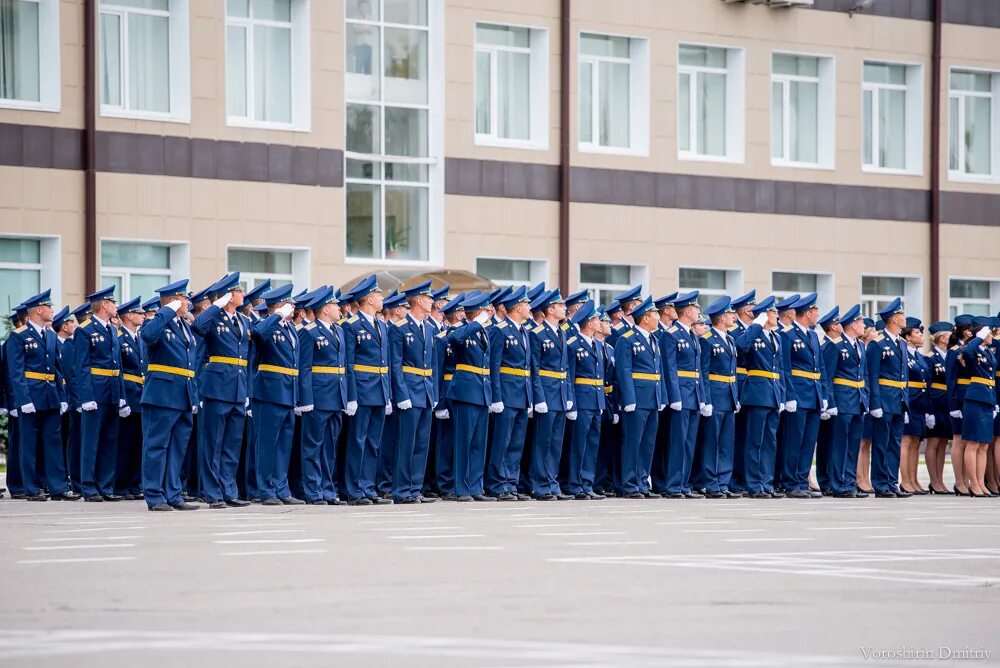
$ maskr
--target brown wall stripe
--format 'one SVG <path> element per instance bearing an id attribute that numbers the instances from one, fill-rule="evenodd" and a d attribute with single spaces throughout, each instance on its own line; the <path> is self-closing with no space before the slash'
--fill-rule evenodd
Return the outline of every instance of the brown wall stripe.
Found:
<path id="1" fill-rule="evenodd" d="M 943 9 L 942 20 L 946 23 L 962 24 L 980 27 L 1000 28 L 1000 3 L 995 0 L 945 0 L 942 5 Z M 871 8 L 864 10 L 864 14 L 868 15 L 929 21 L 933 20 L 933 8 L 934 0 L 877 0 Z M 856 0 L 815 0 L 813 8 L 818 10 L 846 12 L 854 6 Z"/>

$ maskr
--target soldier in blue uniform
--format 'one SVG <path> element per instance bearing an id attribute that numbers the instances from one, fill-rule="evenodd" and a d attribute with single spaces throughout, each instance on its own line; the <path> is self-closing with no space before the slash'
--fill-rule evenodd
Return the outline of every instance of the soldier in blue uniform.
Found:
<path id="1" fill-rule="evenodd" d="M 14 403 L 15 399 L 12 391 L 7 364 L 9 360 L 12 339 L 9 335 L 4 341 L 1 349 L 0 360 L 4 361 L 3 371 L 4 395 L 5 399 L 4 410 L 8 415 L 7 470 L 7 483 L 12 499 L 24 499 L 25 495 L 20 466 L 20 446 L 18 406 Z M 10 317 L 12 330 L 16 330 L 27 323 L 27 310 L 23 308 L 23 303 L 13 308 Z"/>
<path id="2" fill-rule="evenodd" d="M 117 313 L 122 325 L 118 333 L 121 352 L 121 369 L 128 414 L 120 418 L 119 427 L 117 462 L 115 480 L 115 494 L 121 496 L 126 500 L 137 500 L 142 498 L 142 482 L 141 475 L 143 446 L 141 416 L 141 402 L 146 364 L 144 347 L 139 337 L 139 328 L 145 318 L 140 296 L 118 306 Z"/>
<path id="3" fill-rule="evenodd" d="M 348 401 L 346 412 L 351 418 L 346 457 L 345 485 L 348 505 L 388 504 L 392 502 L 379 496 L 375 487 L 380 443 L 386 416 L 392 414 L 391 393 L 389 373 L 389 338 L 385 323 L 375 316 L 383 308 L 383 299 L 374 274 L 360 282 L 352 291 L 354 300 L 358 305 L 358 312 L 343 325 L 347 347 L 346 366 Z"/>
<path id="4" fill-rule="evenodd" d="M 192 328 L 201 339 L 207 364 L 199 373 L 198 384 L 202 406 L 199 411 L 199 477 L 204 498 L 211 508 L 244 507 L 250 502 L 240 499 L 237 484 L 238 469 L 249 399 L 249 383 L 248 368 L 251 322 L 237 311 L 243 306 L 244 295 L 237 271 L 224 277 L 207 290 L 212 304 L 195 318 Z"/>
<path id="5" fill-rule="evenodd" d="M 437 390 L 434 330 L 429 323 L 433 302 L 430 280 L 404 290 L 404 298 L 409 304 L 409 312 L 390 329 L 390 377 L 392 381 L 392 399 L 397 409 L 398 433 L 392 490 L 393 500 L 397 503 L 410 504 L 437 500 L 422 495 L 422 490 L 430 438 L 432 414 L 438 401 Z"/>
<path id="6" fill-rule="evenodd" d="M 670 408 L 670 443 L 668 453 L 668 478 L 665 486 L 668 498 L 703 498 L 702 494 L 692 491 L 690 479 L 697 436 L 699 412 L 706 403 L 704 387 L 705 381 L 701 369 L 701 352 L 700 345 L 692 327 L 701 315 L 697 299 L 700 292 L 696 290 L 677 297 L 674 302 L 678 317 L 673 326 L 668 329 L 663 340 L 664 372 L 668 401 Z"/>
<path id="7" fill-rule="evenodd" d="M 574 495 L 576 499 L 601 499 L 605 497 L 594 491 L 598 455 L 603 419 L 608 403 L 604 389 L 614 373 L 603 342 L 595 337 L 601 329 L 600 315 L 593 301 L 586 301 L 574 313 L 572 321 L 576 333 L 568 339 L 574 386 L 574 404 L 573 412 L 577 413 L 569 453 L 566 492 Z"/>
<path id="8" fill-rule="evenodd" d="M 486 327 L 490 317 L 487 308 L 489 294 L 480 294 L 465 298 L 463 304 L 466 314 L 473 319 L 448 333 L 447 339 L 455 358 L 455 372 L 447 390 L 448 407 L 453 425 L 455 495 L 458 501 L 497 501 L 494 497 L 484 495 L 482 475 L 486 456 L 489 408 L 493 403 L 490 379 L 490 345 Z"/>
<path id="9" fill-rule="evenodd" d="M 26 300 L 21 306 L 27 311 L 26 322 L 12 331 L 7 348 L 7 376 L 13 401 L 19 416 L 19 463 L 22 489 L 18 491 L 29 501 L 47 501 L 42 489 L 46 487 L 52 500 L 78 500 L 80 496 L 70 490 L 60 434 L 60 416 L 67 410 L 60 366 L 57 336 L 44 325 L 52 319 L 51 291 L 47 290 Z"/>
<path id="10" fill-rule="evenodd" d="M 824 364 L 824 377 L 829 380 L 828 405 L 827 412 L 832 428 L 829 453 L 824 477 L 817 471 L 817 478 L 827 480 L 831 494 L 837 498 L 868 497 L 867 493 L 856 490 L 857 461 L 862 433 L 863 416 L 868 413 L 867 369 L 864 349 L 860 339 L 864 333 L 865 325 L 859 305 L 855 305 L 839 318 L 842 336 L 827 343 L 822 349 Z"/>
<path id="11" fill-rule="evenodd" d="M 525 287 L 521 286 L 504 297 L 500 305 L 504 316 L 489 332 L 491 356 L 490 361 L 493 407 L 496 411 L 491 430 L 491 445 L 485 477 L 485 492 L 503 501 L 526 500 L 530 497 L 517 491 L 521 461 L 527 430 L 528 416 L 533 410 L 533 389 L 531 348 L 528 328 L 530 321 L 530 307 Z"/>
<path id="12" fill-rule="evenodd" d="M 826 410 L 828 402 L 822 376 L 822 356 L 818 338 L 813 329 L 819 320 L 819 312 L 816 303 L 817 295 L 813 293 L 803 297 L 793 305 L 795 316 L 793 324 L 783 332 L 783 349 L 786 374 L 784 378 L 786 422 L 782 453 L 781 487 L 790 498 L 807 498 L 822 497 L 821 493 L 811 491 L 809 487 L 809 475 L 817 440 L 821 411 Z"/>
<path id="13" fill-rule="evenodd" d="M 302 482 L 305 501 L 312 505 L 341 505 L 337 486 L 337 443 L 342 425 L 342 413 L 347 403 L 346 362 L 346 343 L 343 331 L 336 323 L 340 316 L 338 299 L 332 287 L 325 287 L 320 289 L 309 306 L 316 320 L 299 330 L 299 400 L 302 423 Z"/>
<path id="14" fill-rule="evenodd" d="M 197 505 L 185 502 L 181 494 L 181 468 L 191 435 L 194 408 L 197 397 L 194 386 L 196 356 L 194 336 L 184 319 L 189 307 L 185 294 L 188 280 L 184 279 L 157 289 L 161 305 L 152 319 L 146 321 L 140 331 L 140 338 L 146 349 L 148 363 L 141 403 L 142 408 L 144 442 L 142 476 L 143 495 L 150 511 L 197 510 Z"/>
<path id="15" fill-rule="evenodd" d="M 445 500 L 456 500 L 454 466 L 454 426 L 449 408 L 448 389 L 454 377 L 456 361 L 455 349 L 451 344 L 448 337 L 451 331 L 464 323 L 464 292 L 454 296 L 441 310 L 446 322 L 435 338 L 435 348 L 438 365 L 437 371 L 439 404 L 435 411 L 435 417 L 439 425 L 438 440 L 436 446 L 437 468 L 435 474 L 435 483 Z"/>
<path id="16" fill-rule="evenodd" d="M 615 300 L 620 310 L 620 317 L 618 321 L 612 325 L 608 343 L 613 347 L 616 347 L 618 339 L 629 329 L 634 326 L 634 319 L 631 313 L 634 309 L 642 300 L 641 295 L 642 285 L 640 284 L 632 287 L 628 290 L 616 296 Z"/>
<path id="17" fill-rule="evenodd" d="M 733 470 L 729 487 L 730 491 L 747 496 L 744 467 L 744 456 L 746 440 L 746 413 L 742 410 L 735 415 L 734 424 L 734 437 Z M 735 340 L 745 332 L 754 319 L 753 308 L 756 304 L 756 289 L 736 298 L 732 302 L 732 307 L 736 313 L 736 320 L 729 333 Z M 747 376 L 745 364 L 744 353 L 738 351 L 736 374 L 737 381 L 736 386 L 737 398 L 741 395 Z"/>
<path id="18" fill-rule="evenodd" d="M 897 298 L 878 314 L 886 325 L 883 334 L 876 337 L 866 351 L 870 398 L 870 413 L 873 419 L 873 438 L 871 472 L 872 484 L 877 498 L 908 497 L 912 494 L 897 488 L 901 439 L 909 405 L 907 388 L 908 374 L 908 358 L 905 344 L 900 335 L 906 321 L 901 305 L 901 300 Z"/>
<path id="19" fill-rule="evenodd" d="M 670 415 L 673 411 L 664 411 L 659 414 L 656 438 L 654 449 L 653 460 L 650 471 L 651 491 L 665 497 L 667 493 L 667 482 L 669 474 Z M 659 314 L 659 320 L 654 336 L 661 352 L 661 359 L 664 364 L 666 360 L 662 352 L 665 348 L 664 339 L 667 335 L 667 330 L 672 327 L 677 318 L 677 313 L 674 302 L 678 295 L 676 291 L 656 299 L 654 303 Z M 666 373 L 665 369 L 660 372 L 665 378 Z"/>
<path id="20" fill-rule="evenodd" d="M 530 306 L 531 310 L 541 312 L 543 316 L 542 322 L 532 329 L 530 339 L 532 348 L 534 416 L 535 423 L 529 472 L 532 495 L 538 500 L 570 499 L 574 497 L 562 492 L 557 479 L 567 412 L 572 411 L 574 406 L 572 379 L 569 375 L 569 354 L 565 333 L 558 324 L 565 318 L 565 303 L 558 288 L 541 294 Z"/>
<path id="21" fill-rule="evenodd" d="M 260 495 L 257 481 L 256 458 L 256 434 L 252 412 L 248 406 L 245 422 L 244 441 L 239 469 L 240 498 L 251 500 L 260 500 Z M 259 306 L 266 309 L 266 304 L 261 296 L 271 290 L 271 279 L 265 279 L 245 293 L 244 298 L 243 312 L 252 326 L 260 320 L 261 316 L 254 309 Z M 251 335 L 248 356 L 248 386 L 252 387 L 253 380 L 252 375 L 254 364 L 253 360 L 254 350 L 253 340 Z"/>
<path id="22" fill-rule="evenodd" d="M 783 490 L 782 474 L 783 470 L 783 453 L 786 448 L 785 444 L 789 414 L 785 412 L 783 404 L 779 418 L 777 435 L 778 445 L 775 462 L 774 480 L 777 489 Z M 801 299 L 801 295 L 796 293 L 777 301 L 776 305 L 778 313 L 778 333 L 781 335 L 792 328 L 795 314 L 794 305 Z M 786 365 L 783 369 L 782 383 L 784 384 L 790 373 Z M 786 343 L 783 338 L 782 343 Z M 783 395 L 785 391 L 783 386 Z"/>
<path id="23" fill-rule="evenodd" d="M 378 465 L 376 469 L 375 487 L 379 496 L 388 499 L 393 498 L 393 483 L 395 474 L 396 451 L 399 438 L 399 422 L 400 412 L 394 408 L 391 413 L 386 415 L 379 445 Z M 394 330 L 398 321 L 403 321 L 409 309 L 405 294 L 394 291 L 384 298 L 381 314 L 390 342 L 390 350 Z"/>
<path id="24" fill-rule="evenodd" d="M 825 370 L 825 360 L 826 350 L 828 346 L 839 341 L 843 330 L 839 318 L 840 313 L 839 306 L 835 306 L 820 318 L 817 323 L 824 333 L 820 337 L 820 351 L 823 364 L 821 368 L 822 378 L 827 404 L 827 410 L 820 410 L 820 423 L 817 436 L 816 451 L 816 486 L 824 496 L 832 496 L 832 491 L 829 475 L 829 460 L 834 426 L 833 419 L 837 413 L 836 407 L 831 405 L 832 393 L 832 378 Z M 809 482 L 811 489 L 813 485 L 811 476 Z"/>
<path id="25" fill-rule="evenodd" d="M 119 418 L 129 414 L 121 371 L 120 341 L 111 320 L 116 314 L 114 295 L 115 288 L 111 285 L 86 297 L 94 309 L 89 324 L 80 328 L 76 335 L 79 339 L 74 347 L 76 387 L 82 410 L 81 427 L 81 482 L 85 501 L 118 501 L 122 498 L 114 493 L 115 471 L 117 457 Z"/>
<path id="26" fill-rule="evenodd" d="M 985 480 L 988 447 L 993 441 L 994 422 L 1000 412 L 995 391 L 998 364 L 992 348 L 994 332 L 994 319 L 986 316 L 976 316 L 972 323 L 977 333 L 961 348 L 962 359 L 969 372 L 969 383 L 966 390 L 962 407 L 962 438 L 965 443 L 964 462 L 964 473 L 970 494 L 975 497 L 990 497 Z"/>
<path id="27" fill-rule="evenodd" d="M 700 338 L 702 375 L 706 382 L 706 406 L 701 410 L 703 437 L 701 469 L 706 477 L 706 495 L 710 498 L 740 498 L 741 494 L 731 492 L 729 487 L 732 474 L 733 462 L 735 415 L 740 411 L 736 385 L 737 351 L 735 342 L 728 331 L 737 318 L 729 297 L 723 296 L 705 308 L 704 314 L 711 319 L 711 328 Z"/>
<path id="28" fill-rule="evenodd" d="M 970 492 L 966 482 L 968 478 L 964 470 L 964 455 L 965 445 L 963 437 L 963 409 L 966 390 L 970 386 L 971 368 L 960 362 L 963 348 L 973 335 L 974 316 L 967 314 L 958 314 L 955 319 L 955 329 L 949 342 L 949 348 L 946 358 L 946 377 L 949 413 L 953 435 L 951 449 L 951 459 L 955 480 L 953 490 L 956 495 L 969 496 Z"/>
<path id="29" fill-rule="evenodd" d="M 947 396 L 946 357 L 948 350 L 948 342 L 954 327 L 950 322 L 939 321 L 930 324 L 927 329 L 931 339 L 931 348 L 925 359 L 930 373 L 928 392 L 929 415 L 934 417 L 934 425 L 928 428 L 926 435 L 925 461 L 930 480 L 928 491 L 932 494 L 951 494 L 942 480 L 948 442 L 952 435 Z"/>
<path id="30" fill-rule="evenodd" d="M 90 302 L 85 302 L 71 312 L 77 323 L 72 336 L 62 343 L 61 354 L 64 361 L 62 366 L 66 388 L 69 422 L 69 433 L 67 439 L 67 466 L 73 491 L 82 494 L 82 486 L 80 482 L 81 467 L 80 461 L 82 434 L 81 425 L 82 413 L 77 388 L 75 361 L 75 346 L 83 337 L 77 335 L 79 329 L 89 323 L 88 317 L 91 311 Z"/>
<path id="31" fill-rule="evenodd" d="M 930 380 L 930 370 L 925 357 L 920 351 L 924 343 L 924 328 L 919 318 L 907 317 L 901 336 L 906 345 L 908 374 L 907 384 L 909 400 L 901 441 L 900 462 L 900 489 L 915 495 L 924 495 L 928 492 L 919 484 L 918 477 L 920 444 L 927 430 L 936 423 L 935 417 L 929 413 L 928 387 Z"/>
<path id="32" fill-rule="evenodd" d="M 250 394 L 252 411 L 257 421 L 257 436 L 256 447 L 258 483 L 263 505 L 301 505 L 305 502 L 293 496 L 288 483 L 288 466 L 291 455 L 294 430 L 294 409 L 297 404 L 297 385 L 299 349 L 297 334 L 290 320 L 294 310 L 291 300 L 291 285 L 284 285 L 263 295 L 269 314 L 250 328 L 254 344 L 254 366 Z"/>

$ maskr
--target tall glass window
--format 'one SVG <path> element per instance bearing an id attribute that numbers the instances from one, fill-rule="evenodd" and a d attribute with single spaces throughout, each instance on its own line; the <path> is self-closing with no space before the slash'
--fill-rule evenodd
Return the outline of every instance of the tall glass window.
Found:
<path id="1" fill-rule="evenodd" d="M 907 102 L 906 67 L 902 65 L 866 62 L 864 66 L 863 101 L 863 163 L 867 166 L 890 169 L 904 169 L 906 165 L 906 108 Z"/>
<path id="2" fill-rule="evenodd" d="M 102 109 L 109 110 L 162 113 L 166 114 L 171 111 L 170 60 L 170 0 L 100 0 L 99 23 L 100 95 Z"/>
<path id="3" fill-rule="evenodd" d="M 681 44 L 679 48 L 678 129 L 678 144 L 681 155 L 714 156 L 722 157 L 726 155 L 727 70 L 728 49 L 722 48 L 688 45 Z"/>
<path id="4" fill-rule="evenodd" d="M 227 0 L 226 29 L 226 89 L 227 117 L 267 123 L 289 124 L 293 122 L 293 83 L 294 79 L 293 44 L 293 0 Z"/>
<path id="5" fill-rule="evenodd" d="M 487 24 L 478 24 L 476 30 L 475 65 L 475 131 L 478 136 L 496 139 L 527 140 L 531 139 L 531 30 L 526 28 Z"/>
<path id="6" fill-rule="evenodd" d="M 949 171 L 960 174 L 982 176 L 990 176 L 993 172 L 993 115 L 993 74 L 986 72 L 952 70 L 950 77 L 949 116 Z"/>
<path id="7" fill-rule="evenodd" d="M 347 100 L 346 191 L 347 256 L 353 258 L 389 259 L 419 261 L 428 260 L 429 182 L 434 166 L 429 147 L 429 29 L 427 0 L 346 0 L 346 68 L 345 83 Z"/>
<path id="8" fill-rule="evenodd" d="M 42 267 L 41 254 L 41 242 L 36 239 L 14 238 L 0 238 L 0 309 L 6 309 L 5 314 L 10 313 L 11 309 L 26 299 L 40 292 Z M 7 318 L 0 318 L 0 338 L 5 337 L 7 332 Z"/>
<path id="9" fill-rule="evenodd" d="M 0 99 L 37 102 L 41 100 L 40 44 L 39 0 L 0 0 Z"/>
<path id="10" fill-rule="evenodd" d="M 630 148 L 630 123 L 632 51 L 632 39 L 625 37 L 617 37 L 582 33 L 580 41 L 579 76 L 579 141 L 583 147 L 597 147 Z"/>
<path id="11" fill-rule="evenodd" d="M 772 157 L 775 161 L 797 163 L 817 163 L 819 159 L 819 58 L 778 53 L 772 56 Z"/>

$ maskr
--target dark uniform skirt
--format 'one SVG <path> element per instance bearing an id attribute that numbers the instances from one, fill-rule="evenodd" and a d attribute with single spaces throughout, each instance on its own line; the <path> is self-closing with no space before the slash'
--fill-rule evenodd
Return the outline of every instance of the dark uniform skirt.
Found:
<path id="1" fill-rule="evenodd" d="M 904 424 L 903 433 L 904 436 L 923 438 L 925 433 L 925 413 L 913 411 L 908 411 L 907 414 L 909 418 Z"/>
<path id="2" fill-rule="evenodd" d="M 935 411 L 933 414 L 935 418 L 935 424 L 934 428 L 926 431 L 925 435 L 929 438 L 951 438 L 953 434 L 952 425 L 952 420 L 949 415 L 947 409 Z"/>
<path id="3" fill-rule="evenodd" d="M 870 413 L 866 412 L 863 417 L 862 424 L 862 440 L 872 441 L 873 437 L 873 420 Z"/>
<path id="4" fill-rule="evenodd" d="M 992 442 L 994 428 L 993 406 L 989 404 L 968 400 L 963 405 L 962 434 L 963 440 L 984 443 Z"/>

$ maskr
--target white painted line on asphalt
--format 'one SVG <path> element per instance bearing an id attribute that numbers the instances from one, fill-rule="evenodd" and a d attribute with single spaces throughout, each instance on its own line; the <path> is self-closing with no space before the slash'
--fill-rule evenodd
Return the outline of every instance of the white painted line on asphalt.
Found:
<path id="1" fill-rule="evenodd" d="M 379 525 L 394 524 L 408 524 L 414 522 L 428 522 L 432 523 L 454 521 L 442 518 L 426 517 L 428 518 L 423 518 L 399 519 L 395 520 L 391 519 L 376 520 L 368 519 L 359 521 L 358 524 L 363 525 L 370 525 L 375 524 Z"/>
<path id="2" fill-rule="evenodd" d="M 262 551 L 227 552 L 220 553 L 223 556 L 246 556 L 269 555 L 309 554 L 327 553 L 329 550 L 319 549 L 302 549 L 298 550 L 284 550 Z"/>
<path id="3" fill-rule="evenodd" d="M 807 527 L 808 530 L 813 531 L 820 531 L 853 530 L 883 530 L 896 528 L 891 526 L 836 526 L 834 527 Z"/>
<path id="4" fill-rule="evenodd" d="M 930 538 L 943 537 L 945 534 L 912 534 L 908 535 L 878 535 L 862 536 L 861 540 L 878 539 L 897 539 L 920 538 Z"/>
<path id="5" fill-rule="evenodd" d="M 567 546 L 579 546 L 583 547 L 588 546 L 621 546 L 644 545 L 654 545 L 659 544 L 658 541 L 589 541 L 585 542 L 571 542 L 564 544 Z"/>
<path id="6" fill-rule="evenodd" d="M 764 529 L 721 529 L 687 529 L 682 532 L 686 533 L 745 533 L 764 532 Z"/>
<path id="7" fill-rule="evenodd" d="M 117 540 L 125 540 L 141 538 L 142 536 L 135 535 L 123 536 L 103 536 L 70 537 L 50 538 L 41 538 L 33 539 L 37 542 L 59 542 L 72 541 Z"/>
<path id="8" fill-rule="evenodd" d="M 73 550 L 80 549 L 133 548 L 136 544 L 120 543 L 104 543 L 106 544 L 72 545 L 44 546 L 36 546 L 24 547 L 21 549 L 29 551 Z"/>
<path id="9" fill-rule="evenodd" d="M 73 533 L 97 531 L 121 531 L 146 530 L 146 526 L 131 526 L 127 527 L 101 527 L 72 529 L 65 529 L 50 531 L 45 532 L 47 533 Z"/>
<path id="10" fill-rule="evenodd" d="M 534 528 L 560 528 L 587 527 L 600 526 L 600 523 L 541 523 L 537 524 L 513 525 L 513 528 L 523 529 Z"/>
<path id="11" fill-rule="evenodd" d="M 607 515 L 637 515 L 648 514 L 671 513 L 678 512 L 679 509 L 673 508 L 666 509 L 634 510 L 619 510 L 609 511 Z"/>
<path id="12" fill-rule="evenodd" d="M 27 560 L 20 560 L 15 563 L 22 564 L 45 564 L 68 563 L 97 562 L 123 561 L 128 560 L 134 560 L 138 557 L 128 556 L 114 556 L 112 557 L 97 557 L 75 558 L 59 558 L 49 559 Z"/>
<path id="13" fill-rule="evenodd" d="M 463 527 L 453 526 L 441 526 L 433 525 L 431 526 L 401 527 L 376 527 L 371 529 L 372 531 L 383 532 L 414 531 L 435 531 L 456 530 L 463 529 Z"/>
<path id="14" fill-rule="evenodd" d="M 289 533 L 301 533 L 307 531 L 304 529 L 268 529 L 264 530 L 257 530 L 237 531 L 212 533 L 211 536 L 227 536 L 250 535 L 268 534 Z"/>
<path id="15" fill-rule="evenodd" d="M 547 537 L 559 537 L 582 536 L 616 535 L 623 535 L 627 533 L 623 531 L 608 531 L 606 532 L 556 532 L 540 533 L 536 535 Z"/>
<path id="16" fill-rule="evenodd" d="M 813 538 L 803 537 L 790 537 L 788 538 L 736 538 L 726 539 L 727 542 L 785 542 L 808 541 L 814 540 Z"/>
<path id="17" fill-rule="evenodd" d="M 481 538 L 486 536 L 484 534 L 442 534 L 438 535 L 412 535 L 390 536 L 386 537 L 390 540 L 415 540 L 448 539 Z"/>
<path id="18" fill-rule="evenodd" d="M 308 543 L 325 542 L 325 539 L 317 538 L 305 538 L 303 539 L 257 539 L 223 540 L 213 541 L 213 543 L 226 545 L 233 544 L 281 544 L 304 543 Z"/>
<path id="19" fill-rule="evenodd" d="M 563 515 L 554 515 L 530 514 L 523 514 L 525 515 L 516 514 L 512 514 L 499 519 L 502 521 L 522 521 L 527 518 L 534 520 L 564 520 L 579 519 L 579 516 Z"/>
<path id="20" fill-rule="evenodd" d="M 305 526 L 301 523 L 297 522 L 295 523 L 276 523 L 254 524 L 218 524 L 208 527 L 210 529 L 247 529 L 285 527 L 298 527 Z"/>
<path id="21" fill-rule="evenodd" d="M 133 515 L 132 517 L 116 519 L 107 518 L 103 518 L 95 520 L 65 521 L 56 522 L 57 525 L 73 526 L 96 525 L 102 525 L 120 523 L 134 523 L 138 520 Z"/>
<path id="22" fill-rule="evenodd" d="M 675 521 L 657 522 L 657 526 L 686 526 L 719 524 L 734 523 L 736 520 L 685 520 L 681 521 Z"/>
<path id="23" fill-rule="evenodd" d="M 765 517 L 778 516 L 782 517 L 789 516 L 814 515 L 818 511 L 787 511 L 789 512 L 780 511 L 778 512 L 768 512 L 751 514 L 752 517 Z"/>
<path id="24" fill-rule="evenodd" d="M 499 546 L 410 546 L 403 548 L 407 551 L 485 551 L 502 550 L 503 548 Z"/>
<path id="25" fill-rule="evenodd" d="M 984 528 L 1000 528 L 1000 525 L 994 524 L 950 524 L 946 525 L 949 528 L 977 528 L 975 529 Z"/>

